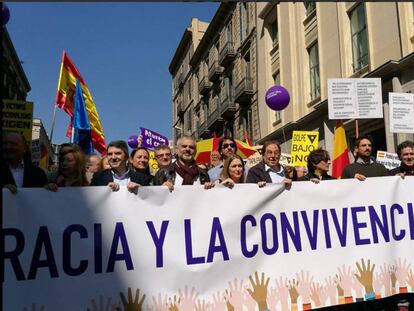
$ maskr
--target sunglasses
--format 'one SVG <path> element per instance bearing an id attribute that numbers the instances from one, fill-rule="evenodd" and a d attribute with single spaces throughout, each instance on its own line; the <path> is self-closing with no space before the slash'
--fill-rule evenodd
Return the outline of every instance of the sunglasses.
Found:
<path id="1" fill-rule="evenodd" d="M 234 143 L 226 144 L 228 143 L 224 144 L 223 143 L 222 148 L 225 149 L 229 147 L 233 148 L 234 149 L 235 148 L 235 144 Z"/>

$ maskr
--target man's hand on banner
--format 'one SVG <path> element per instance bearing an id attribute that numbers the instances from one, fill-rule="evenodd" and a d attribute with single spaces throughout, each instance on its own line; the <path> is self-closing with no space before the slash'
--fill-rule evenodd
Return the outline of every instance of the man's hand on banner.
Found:
<path id="1" fill-rule="evenodd" d="M 128 191 L 132 193 L 137 194 L 138 192 L 138 190 L 141 185 L 137 183 L 133 182 L 129 181 L 131 182 L 128 182 L 127 187 Z"/>
<path id="2" fill-rule="evenodd" d="M 112 191 L 114 192 L 119 191 L 120 187 L 118 183 L 114 182 L 110 182 L 109 184 L 108 182 L 108 187 L 111 188 Z"/>
<path id="3" fill-rule="evenodd" d="M 13 194 L 17 193 L 17 187 L 15 185 L 11 184 L 7 184 L 2 187 L 7 189 Z"/>

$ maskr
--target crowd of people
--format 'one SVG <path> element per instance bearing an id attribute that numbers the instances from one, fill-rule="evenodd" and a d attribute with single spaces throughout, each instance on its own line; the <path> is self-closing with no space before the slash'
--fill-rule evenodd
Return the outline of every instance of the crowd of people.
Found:
<path id="1" fill-rule="evenodd" d="M 51 191 L 56 191 L 61 187 L 106 186 L 116 191 L 125 186 L 131 193 L 137 193 L 140 186 L 165 186 L 172 192 L 175 185 L 204 185 L 204 189 L 210 189 L 219 184 L 232 188 L 238 183 L 253 183 L 261 187 L 274 183 L 282 183 L 288 190 L 295 181 L 310 181 L 317 183 L 334 178 L 328 174 L 331 162 L 329 152 L 320 148 L 309 153 L 307 168 L 284 166 L 280 163 L 281 147 L 277 141 L 268 141 L 263 144 L 261 151 L 262 161 L 249 168 L 246 161 L 237 155 L 237 144 L 232 137 L 224 137 L 220 139 L 218 149 L 222 162 L 211 168 L 197 164 L 195 160 L 196 150 L 196 141 L 190 136 L 183 136 L 178 139 L 174 154 L 168 145 L 160 145 L 154 151 L 155 159 L 158 165 L 158 171 L 152 176 L 149 169 L 150 151 L 140 145 L 130 153 L 126 142 L 121 140 L 110 142 L 107 146 L 107 154 L 101 158 L 97 154 L 85 155 L 77 144 L 62 144 L 59 153 L 58 169 L 46 172 L 32 164 L 25 139 L 20 133 L 4 132 L 3 137 L 2 187 L 14 193 L 21 187 L 44 187 Z M 414 143 L 406 140 L 397 146 L 397 153 L 402 165 L 392 170 L 387 170 L 383 165 L 376 162 L 372 155 L 373 139 L 369 136 L 363 136 L 356 139 L 354 150 L 355 161 L 344 168 L 341 178 L 355 178 L 362 181 L 370 177 L 398 175 L 402 177 L 414 175 Z"/>

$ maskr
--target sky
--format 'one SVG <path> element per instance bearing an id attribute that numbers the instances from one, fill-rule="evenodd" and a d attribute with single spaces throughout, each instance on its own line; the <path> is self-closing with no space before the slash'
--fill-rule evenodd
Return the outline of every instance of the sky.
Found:
<path id="1" fill-rule="evenodd" d="M 48 134 L 50 134 L 62 53 L 64 49 L 83 77 L 92 95 L 100 117 L 107 143 L 119 139 L 127 140 L 129 136 L 138 134 L 140 126 L 151 129 L 168 137 L 172 137 L 172 79 L 168 67 L 185 30 L 189 26 L 192 16 L 209 23 L 220 3 L 177 2 L 173 3 L 50 3 L 7 3 L 10 11 L 10 19 L 6 26 L 31 87 L 26 100 L 34 102 L 34 117 L 41 119 Z M 70 141 L 65 135 L 69 120 L 68 115 L 59 109 L 57 111 L 52 143 L 59 144 Z"/>

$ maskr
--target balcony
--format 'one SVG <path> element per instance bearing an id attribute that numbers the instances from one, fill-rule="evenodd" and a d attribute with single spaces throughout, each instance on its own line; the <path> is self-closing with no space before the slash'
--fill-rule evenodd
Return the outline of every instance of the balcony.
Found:
<path id="1" fill-rule="evenodd" d="M 211 89 L 212 87 L 212 83 L 209 81 L 207 76 L 204 76 L 200 82 L 199 83 L 199 90 L 200 94 L 204 95 L 208 93 Z"/>
<path id="2" fill-rule="evenodd" d="M 221 115 L 222 117 L 227 119 L 233 116 L 234 116 L 235 113 L 237 109 L 236 108 L 236 104 L 233 99 L 231 95 L 227 94 L 225 94 L 221 101 Z"/>
<path id="3" fill-rule="evenodd" d="M 180 73 L 178 76 L 177 81 L 178 87 L 179 89 L 183 87 L 184 85 L 184 73 Z"/>
<path id="4" fill-rule="evenodd" d="M 220 66 L 219 62 L 217 60 L 213 62 L 209 68 L 208 74 L 209 80 L 213 82 L 217 80 L 223 72 L 224 70 L 224 68 Z"/>
<path id="5" fill-rule="evenodd" d="M 179 102 L 177 105 L 177 113 L 178 117 L 182 117 L 183 116 L 185 111 L 184 108 L 184 104 L 183 102 Z"/>
<path id="6" fill-rule="evenodd" d="M 198 128 L 198 132 L 199 138 L 205 139 L 210 137 L 210 132 L 207 127 L 207 122 L 204 122 L 200 124 Z"/>
<path id="7" fill-rule="evenodd" d="M 238 84 L 235 89 L 235 99 L 234 97 L 235 102 L 239 103 L 240 104 L 245 104 L 251 102 L 251 99 L 254 93 L 253 85 L 253 81 L 252 78 L 248 77 L 244 77 Z"/>
<path id="8" fill-rule="evenodd" d="M 218 129 L 219 129 L 224 125 L 225 121 L 221 116 L 221 110 L 220 105 L 218 105 L 215 110 L 211 112 L 208 116 L 207 121 L 207 126 L 210 131 L 215 131 Z"/>
<path id="9" fill-rule="evenodd" d="M 232 63 L 232 62 L 236 57 L 236 51 L 235 51 L 233 42 L 227 41 L 220 53 L 219 58 L 220 65 L 225 67 Z"/>

